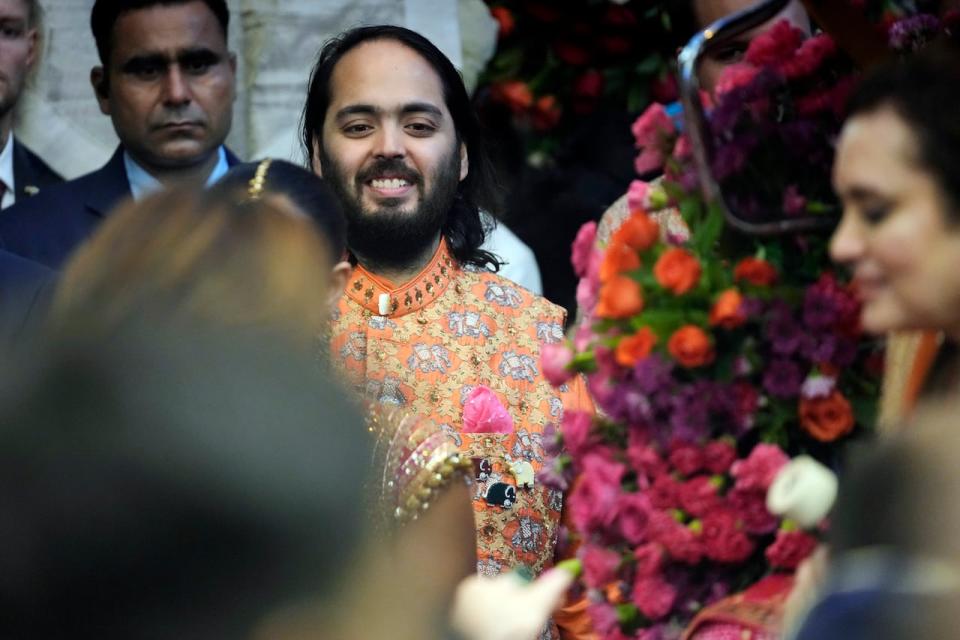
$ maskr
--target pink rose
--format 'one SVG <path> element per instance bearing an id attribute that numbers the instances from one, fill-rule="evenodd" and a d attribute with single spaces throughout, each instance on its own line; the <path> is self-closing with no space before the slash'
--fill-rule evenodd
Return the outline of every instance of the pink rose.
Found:
<path id="1" fill-rule="evenodd" d="M 584 579 L 589 588 L 601 589 L 615 580 L 622 560 L 620 554 L 603 547 L 592 545 L 585 545 L 578 551 L 583 565 Z"/>
<path id="2" fill-rule="evenodd" d="M 743 529 L 735 513 L 726 509 L 716 509 L 704 517 L 701 522 L 702 526 L 701 537 L 704 547 L 705 555 L 712 560 L 724 563 L 739 563 L 747 559 L 754 551 L 755 545 Z"/>
<path id="3" fill-rule="evenodd" d="M 627 202 L 629 211 L 642 210 L 647 211 L 650 207 L 649 194 L 650 188 L 647 182 L 640 180 L 633 180 L 629 186 L 627 194 Z"/>
<path id="4" fill-rule="evenodd" d="M 573 341 L 574 343 L 574 348 L 577 352 L 581 352 L 585 351 L 593 340 L 595 335 L 590 322 L 585 321 L 576 330 Z"/>
<path id="5" fill-rule="evenodd" d="M 723 440 L 716 440 L 708 443 L 703 449 L 704 466 L 711 474 L 725 474 L 736 459 L 736 451 L 732 444 Z"/>
<path id="6" fill-rule="evenodd" d="M 649 577 L 658 574 L 663 564 L 664 556 L 663 548 L 660 544 L 650 542 L 637 547 L 634 551 L 634 558 L 636 562 L 635 569 L 637 575 L 643 577 Z"/>
<path id="7" fill-rule="evenodd" d="M 586 223 L 580 228 L 572 245 L 572 252 L 571 259 L 576 275 L 581 278 L 586 276 L 589 266 L 591 255 L 594 250 L 596 241 L 597 224 L 594 220 Z"/>
<path id="8" fill-rule="evenodd" d="M 564 344 L 542 344 L 540 351 L 540 357 L 542 372 L 547 381 L 554 386 L 558 387 L 569 381 L 575 375 L 569 368 L 574 355 L 571 349 Z"/>
<path id="9" fill-rule="evenodd" d="M 616 518 L 618 529 L 625 540 L 632 545 L 638 544 L 646 538 L 647 525 L 652 508 L 650 502 L 649 497 L 641 493 L 626 493 L 621 495 L 618 501 L 618 510 Z"/>
<path id="10" fill-rule="evenodd" d="M 721 504 L 721 500 L 717 487 L 710 476 L 698 476 L 680 484 L 678 491 L 679 503 L 683 510 L 697 518 L 704 515 Z"/>
<path id="11" fill-rule="evenodd" d="M 736 479 L 736 488 L 743 490 L 759 490 L 766 492 L 777 473 L 789 460 L 788 456 L 777 446 L 769 444 L 758 444 L 746 459 L 736 461 L 731 467 L 731 475 Z"/>
<path id="12" fill-rule="evenodd" d="M 585 453 L 590 443 L 593 425 L 592 414 L 581 411 L 565 411 L 562 419 L 561 428 L 565 448 L 576 457 Z"/>
<path id="13" fill-rule="evenodd" d="M 800 530 L 789 531 L 779 530 L 775 540 L 766 550 L 765 555 L 771 566 L 786 569 L 793 570 L 814 551 L 818 543 L 816 538 Z"/>
<path id="14" fill-rule="evenodd" d="M 602 455 L 591 453 L 584 457 L 581 476 L 570 495 L 569 501 L 572 521 L 578 532 L 586 536 L 594 532 L 604 530 L 610 526 L 616 514 L 617 500 L 621 492 L 620 482 L 625 471 L 624 465 L 612 461 Z"/>
<path id="15" fill-rule="evenodd" d="M 735 489 L 727 494 L 727 502 L 743 523 L 744 528 L 749 534 L 762 535 L 772 533 L 778 526 L 779 518 L 769 512 L 766 506 L 766 493 L 758 490 L 749 490 Z"/>
<path id="16" fill-rule="evenodd" d="M 726 94 L 736 89 L 750 84 L 759 73 L 759 69 L 751 64 L 745 63 L 738 63 L 726 67 L 722 72 L 716 84 L 714 93 L 717 98 L 721 98 Z"/>
<path id="17" fill-rule="evenodd" d="M 651 620 L 657 620 L 668 615 L 673 607 L 677 597 L 677 591 L 673 586 L 659 577 L 640 577 L 634 584 L 632 595 L 632 600 L 644 616 Z"/>
<path id="18" fill-rule="evenodd" d="M 464 405 L 462 431 L 466 433 L 512 433 L 514 429 L 514 422 L 509 413 L 492 390 L 480 384 L 471 392 Z"/>
<path id="19" fill-rule="evenodd" d="M 693 154 L 693 148 L 688 136 L 686 135 L 680 135 L 677 140 L 671 154 L 673 158 L 682 161 L 691 158 Z"/>
<path id="20" fill-rule="evenodd" d="M 595 308 L 598 301 L 598 296 L 599 290 L 597 285 L 592 282 L 589 278 L 580 278 L 576 291 L 576 299 L 578 307 L 586 313 L 590 313 Z"/>
<path id="21" fill-rule="evenodd" d="M 700 448 L 688 442 L 679 440 L 675 440 L 670 443 L 668 459 L 671 465 L 684 476 L 690 476 L 702 469 L 704 462 L 703 454 Z"/>

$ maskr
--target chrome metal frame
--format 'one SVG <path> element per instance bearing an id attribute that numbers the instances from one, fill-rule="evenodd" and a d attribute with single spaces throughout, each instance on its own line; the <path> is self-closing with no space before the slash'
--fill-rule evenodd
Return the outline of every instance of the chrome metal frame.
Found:
<path id="1" fill-rule="evenodd" d="M 680 95 L 683 106 L 686 131 L 691 144 L 703 195 L 709 201 L 716 202 L 722 209 L 727 223 L 743 233 L 766 236 L 802 231 L 831 228 L 837 221 L 819 216 L 811 216 L 784 218 L 782 212 L 772 218 L 774 222 L 756 223 L 739 218 L 729 207 L 723 196 L 722 189 L 713 176 L 710 162 L 713 156 L 712 139 L 700 97 L 700 84 L 697 72 L 700 60 L 707 54 L 721 47 L 733 38 L 770 20 L 786 7 L 790 0 L 763 0 L 753 6 L 720 19 L 693 37 L 683 49 L 678 58 Z"/>

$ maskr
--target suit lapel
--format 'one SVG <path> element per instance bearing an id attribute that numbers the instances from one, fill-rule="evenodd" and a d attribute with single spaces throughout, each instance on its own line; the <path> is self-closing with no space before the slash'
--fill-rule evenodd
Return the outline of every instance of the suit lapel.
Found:
<path id="1" fill-rule="evenodd" d="M 99 170 L 90 175 L 90 186 L 85 203 L 88 209 L 101 217 L 110 211 L 123 199 L 131 196 L 129 182 L 123 160 L 123 149 L 121 145 L 108 162 Z"/>

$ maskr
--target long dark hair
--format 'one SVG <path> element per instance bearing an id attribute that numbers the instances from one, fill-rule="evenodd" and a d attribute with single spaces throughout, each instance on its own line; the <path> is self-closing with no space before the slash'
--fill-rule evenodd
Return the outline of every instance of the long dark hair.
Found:
<path id="1" fill-rule="evenodd" d="M 362 43 L 375 40 L 394 40 L 416 52 L 427 61 L 437 74 L 442 84 L 445 102 L 454 122 L 458 138 L 467 148 L 469 167 L 468 175 L 458 186 L 457 198 L 442 227 L 442 232 L 453 255 L 459 263 L 497 271 L 501 263 L 496 256 L 480 248 L 490 228 L 485 227 L 480 211 L 496 214 L 500 208 L 500 196 L 497 178 L 481 132 L 481 126 L 473 109 L 461 77 L 450 61 L 435 45 L 419 34 L 406 28 L 389 25 L 380 25 L 352 29 L 327 42 L 321 50 L 311 74 L 308 93 L 301 120 L 303 150 L 310 163 L 314 161 L 314 140 L 322 141 L 323 122 L 331 101 L 331 78 L 335 66 L 346 53 Z"/>

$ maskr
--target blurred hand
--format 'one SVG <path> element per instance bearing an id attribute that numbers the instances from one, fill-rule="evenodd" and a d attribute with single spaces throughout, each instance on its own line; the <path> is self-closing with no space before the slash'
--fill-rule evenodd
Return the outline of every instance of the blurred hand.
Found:
<path id="1" fill-rule="evenodd" d="M 554 568 L 529 583 L 513 573 L 492 577 L 470 576 L 461 582 L 456 592 L 451 619 L 453 629 L 466 640 L 535 640 L 538 636 L 552 613 L 561 603 L 567 590 L 574 580 L 574 575 L 563 568 Z"/>
<path id="2" fill-rule="evenodd" d="M 794 585 L 784 607 L 783 628 L 782 637 L 790 637 L 805 617 L 818 598 L 826 580 L 829 567 L 829 548 L 825 545 L 821 544 L 809 557 L 800 564 L 796 571 Z"/>

